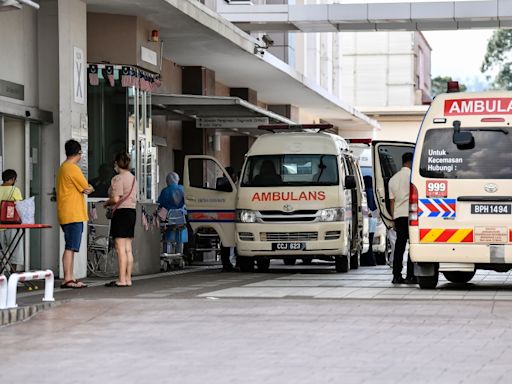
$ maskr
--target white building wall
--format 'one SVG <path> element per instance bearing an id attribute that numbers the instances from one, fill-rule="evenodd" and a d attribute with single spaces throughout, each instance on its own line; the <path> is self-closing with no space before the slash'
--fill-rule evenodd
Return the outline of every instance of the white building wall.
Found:
<path id="1" fill-rule="evenodd" d="M 342 47 L 341 43 L 342 41 L 340 33 L 332 33 L 332 43 L 333 47 L 332 54 L 332 61 L 333 65 L 332 70 L 332 93 L 340 99 L 344 99 L 342 89 L 342 83 L 343 79 L 342 74 L 343 74 L 342 67 Z"/>
<path id="2" fill-rule="evenodd" d="M 345 32 L 341 34 L 343 55 L 342 62 L 342 90 L 345 100 L 358 106 L 397 106 L 414 105 L 415 101 L 414 82 L 414 66 L 415 62 L 414 41 L 414 32 Z"/>
<path id="3" fill-rule="evenodd" d="M 24 100 L 18 100 L 0 96 L 0 98 L 11 103 L 29 106 L 38 106 L 37 59 L 37 11 L 30 7 L 24 7 L 20 10 L 4 12 L 0 12 L 0 25 L 2 31 L 8 31 L 8 33 L 0 33 L 0 79 L 24 85 Z"/>
<path id="4" fill-rule="evenodd" d="M 320 44 L 320 85 L 329 92 L 332 93 L 333 58 L 333 54 L 332 33 L 323 33 L 319 34 Z"/>

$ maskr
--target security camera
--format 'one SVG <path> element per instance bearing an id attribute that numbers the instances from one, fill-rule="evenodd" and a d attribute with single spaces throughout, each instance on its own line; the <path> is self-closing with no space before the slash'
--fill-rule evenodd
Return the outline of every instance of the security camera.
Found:
<path id="1" fill-rule="evenodd" d="M 270 36 L 266 34 L 265 33 L 262 37 L 263 42 L 265 43 L 267 47 L 270 47 L 274 45 L 274 42 Z"/>

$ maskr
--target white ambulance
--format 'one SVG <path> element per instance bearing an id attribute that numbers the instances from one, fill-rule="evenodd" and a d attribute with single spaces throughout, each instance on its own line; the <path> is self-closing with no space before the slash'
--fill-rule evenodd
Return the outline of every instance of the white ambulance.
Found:
<path id="1" fill-rule="evenodd" d="M 358 268 L 360 252 L 365 251 L 364 238 L 368 239 L 368 233 L 364 233 L 364 214 L 366 207 L 362 176 L 354 158 L 345 140 L 338 136 L 322 132 L 288 132 L 266 134 L 259 137 L 247 153 L 238 186 L 229 179 L 229 188 L 219 188 L 218 179 L 226 180 L 227 174 L 222 166 L 215 158 L 206 156 L 189 156 L 185 157 L 184 179 L 185 195 L 190 223 L 194 232 L 216 232 L 224 246 L 236 246 L 240 269 L 244 272 L 253 271 L 256 263 L 259 272 L 268 270 L 271 259 L 295 260 L 299 258 L 309 261 L 313 258 L 319 259 L 334 260 L 337 272 L 345 272 L 352 268 Z"/>
<path id="2" fill-rule="evenodd" d="M 489 93 L 450 93 L 436 96 L 423 121 L 416 143 L 411 177 L 409 230 L 411 259 L 415 264 L 415 273 L 421 288 L 436 288 L 438 277 L 440 271 L 452 283 L 466 283 L 472 279 L 477 268 L 506 272 L 512 268 L 512 127 L 512 92 L 493 92 Z M 388 189 L 389 178 L 400 168 L 400 156 L 405 152 L 413 150 L 415 144 L 401 143 L 377 142 L 372 145 L 377 185 L 375 193 L 385 220 L 390 224 Z"/>

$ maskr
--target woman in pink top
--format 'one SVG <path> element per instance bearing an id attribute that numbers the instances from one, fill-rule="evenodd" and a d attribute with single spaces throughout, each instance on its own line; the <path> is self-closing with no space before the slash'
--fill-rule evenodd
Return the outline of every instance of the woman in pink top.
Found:
<path id="1" fill-rule="evenodd" d="M 134 175 L 129 171 L 131 158 L 124 152 L 116 155 L 114 165 L 114 169 L 118 174 L 112 178 L 109 193 L 109 198 L 104 205 L 106 207 L 112 207 L 113 211 L 110 233 L 114 240 L 116 253 L 118 258 L 119 278 L 106 284 L 109 287 L 128 287 L 132 285 L 132 280 L 131 276 L 133 267 L 132 241 L 134 236 L 134 230 L 136 219 L 137 183 Z"/>

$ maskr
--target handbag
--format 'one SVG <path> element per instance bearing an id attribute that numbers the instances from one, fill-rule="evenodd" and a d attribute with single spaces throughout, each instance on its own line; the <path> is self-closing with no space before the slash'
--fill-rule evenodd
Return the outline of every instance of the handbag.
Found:
<path id="1" fill-rule="evenodd" d="M 108 220 L 111 220 L 113 217 L 114 213 L 118 208 L 131 194 L 133 190 L 135 183 L 136 180 L 134 176 L 132 186 L 129 193 L 125 196 L 112 207 L 108 207 L 105 212 L 105 215 Z"/>
<path id="2" fill-rule="evenodd" d="M 21 220 L 18 213 L 16 209 L 16 203 L 11 200 L 14 193 L 15 186 L 13 186 L 8 200 L 4 200 L 0 201 L 0 223 L 5 224 L 20 224 Z"/>

